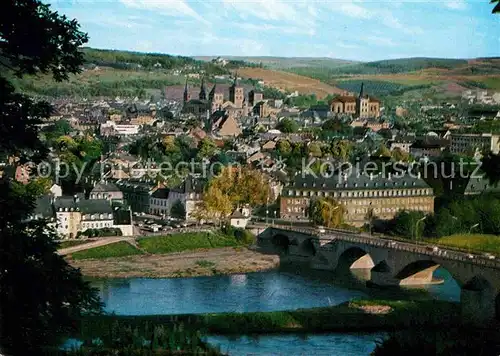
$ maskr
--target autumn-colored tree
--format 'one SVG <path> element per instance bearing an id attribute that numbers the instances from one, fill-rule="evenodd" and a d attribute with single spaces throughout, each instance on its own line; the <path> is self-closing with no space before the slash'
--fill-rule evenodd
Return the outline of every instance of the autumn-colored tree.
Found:
<path id="1" fill-rule="evenodd" d="M 343 206 L 338 202 L 332 198 L 327 197 L 316 199 L 311 201 L 309 212 L 310 219 L 314 224 L 319 225 L 323 225 L 329 227 L 337 227 L 341 226 L 343 222 L 343 218 L 345 210 Z"/>
<path id="2" fill-rule="evenodd" d="M 410 157 L 410 155 L 406 152 L 402 150 L 398 147 L 397 147 L 393 149 L 391 153 L 392 159 L 397 162 L 408 162 Z"/>
<path id="3" fill-rule="evenodd" d="M 175 138 L 174 136 L 166 136 L 162 139 L 162 143 L 165 149 L 165 152 L 167 155 L 181 151 L 180 150 L 180 148 L 176 145 Z"/>
<path id="4" fill-rule="evenodd" d="M 223 167 L 218 176 L 212 179 L 207 188 L 204 195 L 204 205 L 199 207 L 201 211 L 205 210 L 208 215 L 212 218 L 221 219 L 228 216 L 233 210 L 240 206 L 245 205 L 256 206 L 264 204 L 270 199 L 271 191 L 267 177 L 259 171 L 249 168 L 245 168 Z"/>

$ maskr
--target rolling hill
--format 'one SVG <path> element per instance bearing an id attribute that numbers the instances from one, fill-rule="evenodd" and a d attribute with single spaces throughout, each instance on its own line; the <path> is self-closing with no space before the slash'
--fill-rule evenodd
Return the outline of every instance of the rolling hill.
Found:
<path id="1" fill-rule="evenodd" d="M 320 99 L 330 94 L 342 94 L 343 90 L 309 77 L 297 75 L 297 74 L 274 70 L 259 68 L 252 68 L 251 67 L 238 69 L 238 76 L 245 78 L 250 78 L 256 80 L 260 80 L 264 81 L 264 85 L 278 89 L 283 91 L 294 92 L 296 91 L 301 94 L 315 94 Z"/>
<path id="2" fill-rule="evenodd" d="M 242 61 L 247 63 L 260 64 L 264 67 L 270 69 L 277 69 L 281 70 L 285 69 L 302 68 L 304 67 L 309 68 L 335 68 L 354 64 L 360 62 L 340 59 L 307 57 L 255 57 L 233 56 L 219 56 L 222 58 L 229 60 Z M 219 57 L 216 56 L 201 56 L 192 58 L 203 61 L 210 61 Z"/>
<path id="3" fill-rule="evenodd" d="M 147 97 L 154 93 L 158 94 L 166 87 L 178 86 L 178 92 L 186 79 L 183 74 L 179 75 L 178 71 L 189 72 L 204 71 L 209 78 L 218 75 L 227 75 L 237 70 L 240 77 L 256 80 L 263 80 L 265 85 L 282 91 L 297 92 L 301 94 L 315 94 L 319 99 L 331 94 L 341 94 L 343 90 L 357 91 L 362 80 L 372 95 L 400 95 L 408 91 L 434 89 L 440 92 L 448 92 L 456 95 L 467 88 L 479 88 L 500 90 L 500 58 L 455 59 L 433 58 L 415 58 L 388 60 L 371 62 L 358 62 L 327 58 L 244 57 L 232 56 L 223 58 L 230 60 L 229 64 L 223 66 L 211 61 L 214 57 L 186 57 L 155 53 L 144 53 L 82 48 L 86 61 L 84 72 L 78 75 L 71 76 L 69 82 L 57 83 L 47 76 L 17 78 L 13 79 L 18 88 L 28 93 L 52 96 L 80 96 L 84 97 L 105 96 L 134 96 Z M 250 63 L 258 66 L 242 67 Z"/>

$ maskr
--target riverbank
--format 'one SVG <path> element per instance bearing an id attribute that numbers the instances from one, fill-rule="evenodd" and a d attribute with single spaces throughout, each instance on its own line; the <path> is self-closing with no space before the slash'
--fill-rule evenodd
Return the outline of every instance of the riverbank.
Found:
<path id="1" fill-rule="evenodd" d="M 407 329 L 425 329 L 453 327 L 460 324 L 460 306 L 456 303 L 441 301 L 413 301 L 359 300 L 344 303 L 337 306 L 286 311 L 241 313 L 223 313 L 207 314 L 173 315 L 119 316 L 114 315 L 96 316 L 89 316 L 83 319 L 80 338 L 92 338 L 118 324 L 128 327 L 142 329 L 146 326 L 150 328 L 155 325 L 162 325 L 166 326 L 182 324 L 185 328 L 199 330 L 203 333 L 217 335 L 249 335 L 283 333 L 310 333 L 399 331 Z"/>
<path id="2" fill-rule="evenodd" d="M 150 278 L 166 278 L 185 277 L 208 276 L 224 274 L 234 274 L 265 271 L 279 267 L 280 260 L 278 255 L 263 254 L 244 247 L 226 247 L 224 248 L 202 249 L 192 251 L 164 254 L 153 254 L 133 255 L 125 257 L 98 259 L 85 259 L 77 260 L 68 258 L 68 262 L 73 266 L 79 268 L 85 276 L 103 278 L 135 278 L 139 277 Z"/>

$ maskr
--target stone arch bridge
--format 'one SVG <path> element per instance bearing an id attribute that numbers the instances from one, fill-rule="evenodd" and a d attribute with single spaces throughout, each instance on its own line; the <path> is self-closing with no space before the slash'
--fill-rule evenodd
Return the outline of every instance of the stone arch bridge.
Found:
<path id="1" fill-rule="evenodd" d="M 292 261 L 307 262 L 311 268 L 332 271 L 338 268 L 363 269 L 370 269 L 370 282 L 375 285 L 386 286 L 424 285 L 434 283 L 433 274 L 436 269 L 441 267 L 447 270 L 461 287 L 461 300 L 463 316 L 469 321 L 481 323 L 498 318 L 500 314 L 500 261 L 491 260 L 483 256 L 473 256 L 466 253 L 429 246 L 416 245 L 411 243 L 379 238 L 337 230 L 330 230 L 320 234 L 311 229 L 284 227 L 268 227 L 258 234 L 260 247 L 271 248 L 285 255 Z"/>

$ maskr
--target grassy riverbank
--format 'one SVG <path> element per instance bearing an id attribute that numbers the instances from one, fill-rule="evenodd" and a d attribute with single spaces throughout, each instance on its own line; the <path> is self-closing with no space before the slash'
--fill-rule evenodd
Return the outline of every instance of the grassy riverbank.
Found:
<path id="1" fill-rule="evenodd" d="M 472 234 L 459 234 L 455 235 L 449 236 L 429 241 L 436 243 L 440 245 L 452 247 L 469 250 L 473 252 L 488 252 L 500 256 L 500 237 L 494 235 Z"/>
<path id="2" fill-rule="evenodd" d="M 337 306 L 287 311 L 244 313 L 226 313 L 165 316 L 161 315 L 133 316 L 118 316 L 112 315 L 87 317 L 83 319 L 81 333 L 78 337 L 86 339 L 96 337 L 105 330 L 121 325 L 142 330 L 158 325 L 169 325 L 182 323 L 184 328 L 200 330 L 202 333 L 228 335 L 262 334 L 279 333 L 291 333 L 350 332 L 359 331 L 367 332 L 384 330 L 389 331 L 417 328 L 443 328 L 460 324 L 459 304 L 441 301 L 398 301 L 376 300 L 366 301 L 360 300 L 345 303 Z"/>
<path id="3" fill-rule="evenodd" d="M 69 254 L 68 258 L 72 260 L 101 259 L 117 258 L 145 254 L 165 254 L 189 251 L 202 250 L 227 247 L 242 247 L 246 245 L 234 237 L 215 230 L 214 232 L 204 232 L 182 233 L 163 236 L 143 237 L 133 239 L 129 242 L 123 241 L 117 242 L 102 246 L 87 249 Z M 61 247 L 64 248 L 81 245 L 81 241 L 69 241 Z"/>
<path id="4" fill-rule="evenodd" d="M 199 249 L 205 249 L 227 247 L 234 247 L 242 245 L 234 236 L 226 235 L 220 232 L 196 232 L 192 233 L 175 234 L 166 236 L 141 238 L 137 239 L 138 246 L 149 253 L 156 254 L 161 254 L 188 251 Z"/>
<path id="5" fill-rule="evenodd" d="M 92 259 L 102 259 L 114 257 L 124 257 L 128 256 L 139 255 L 143 253 L 129 243 L 125 241 L 120 241 L 112 244 L 96 247 L 72 253 L 71 258 L 75 260 Z"/>

